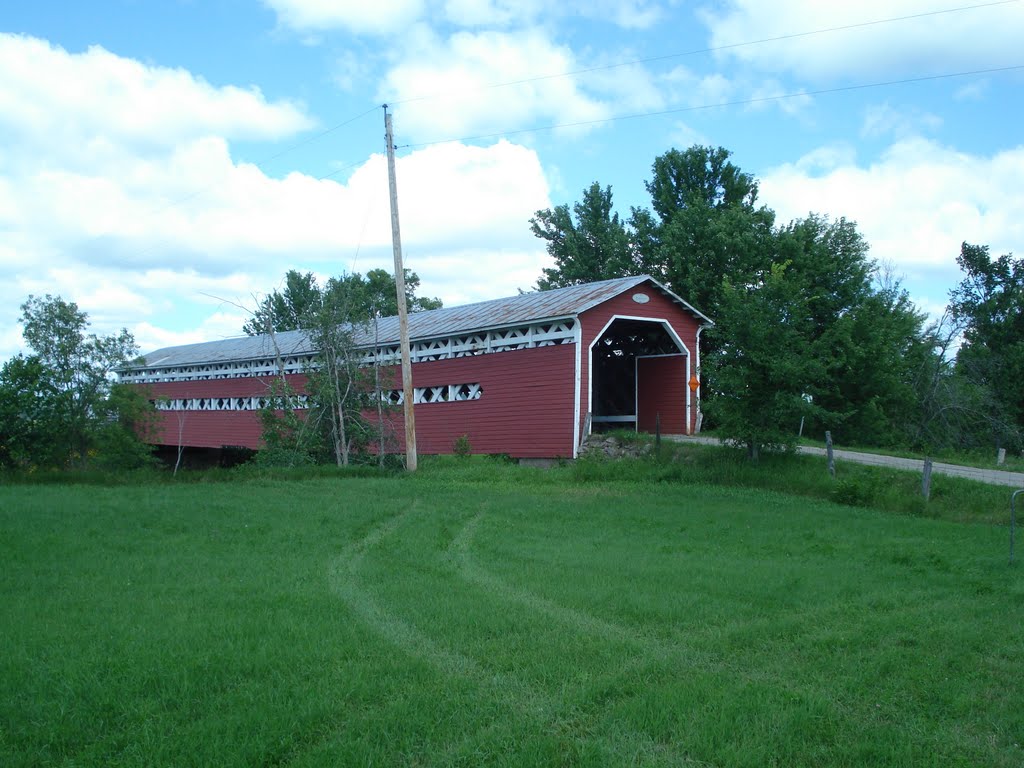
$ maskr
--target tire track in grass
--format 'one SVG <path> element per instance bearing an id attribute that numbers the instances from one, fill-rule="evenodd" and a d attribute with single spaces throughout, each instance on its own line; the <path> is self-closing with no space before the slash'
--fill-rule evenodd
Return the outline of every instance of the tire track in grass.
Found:
<path id="1" fill-rule="evenodd" d="M 470 547 L 484 513 L 482 508 L 467 522 L 449 544 L 446 554 L 455 563 L 459 576 L 499 598 L 521 605 L 582 633 L 599 635 L 605 638 L 632 645 L 641 645 L 649 648 L 652 640 L 641 636 L 633 630 L 573 608 L 558 603 L 529 591 L 518 588 L 476 564 L 472 558 Z"/>
<path id="2" fill-rule="evenodd" d="M 635 654 L 622 663 L 618 670 L 608 674 L 610 680 L 626 676 L 647 664 L 677 662 L 702 671 L 740 673 L 754 681 L 776 684 L 788 690 L 797 690 L 769 673 L 758 674 L 751 670 L 735 668 L 733 660 L 695 649 L 682 647 L 677 643 L 656 638 L 635 629 L 562 604 L 512 584 L 507 580 L 490 572 L 474 561 L 471 549 L 477 530 L 487 508 L 485 503 L 467 522 L 449 543 L 446 554 L 454 564 L 460 577 L 499 598 L 522 606 L 584 634 L 595 634 L 610 640 L 633 646 Z M 763 625 L 776 624 L 783 620 L 802 617 L 805 611 L 801 608 L 788 611 L 776 611 L 770 619 L 749 620 L 743 624 L 745 629 L 756 629 Z M 830 613 L 840 617 L 848 609 L 841 606 L 830 609 Z M 729 621 L 719 632 L 730 632 L 736 625 Z"/>
<path id="3" fill-rule="evenodd" d="M 633 648 L 632 652 L 624 661 L 601 677 L 604 686 L 613 686 L 647 666 L 657 666 L 673 661 L 706 671 L 720 671 L 720 664 L 701 653 L 658 640 L 629 627 L 603 619 L 587 612 L 561 604 L 530 591 L 519 588 L 475 563 L 471 551 L 471 546 L 488 505 L 484 503 L 466 522 L 450 542 L 444 553 L 459 577 L 498 599 L 519 605 L 585 636 L 596 636 Z M 705 766 L 709 764 L 673 750 L 641 729 L 618 730 L 613 764 Z M 591 733 L 599 715 L 599 710 L 590 712 L 579 709 L 589 697 L 584 687 L 578 686 L 575 705 L 566 700 L 569 693 L 567 688 L 562 705 L 567 717 L 551 722 L 554 728 L 574 723 Z"/>
<path id="4" fill-rule="evenodd" d="M 422 657 L 446 675 L 465 677 L 479 677 L 483 675 L 478 664 L 470 658 L 441 646 L 410 624 L 387 610 L 375 600 L 369 591 L 359 586 L 357 574 L 368 552 L 394 533 L 419 505 L 415 500 L 411 507 L 398 513 L 370 531 L 361 539 L 350 544 L 334 559 L 329 568 L 328 577 L 331 590 L 345 601 L 372 628 L 390 642 L 412 657 Z"/>
<path id="5" fill-rule="evenodd" d="M 348 546 L 330 563 L 328 575 L 331 591 L 343 599 L 368 626 L 411 658 L 422 658 L 444 675 L 472 681 L 483 694 L 528 718 L 550 736 L 560 736 L 577 745 L 581 753 L 597 753 L 600 765 L 667 765 L 700 766 L 708 765 L 657 740 L 644 730 L 618 729 L 607 739 L 601 738 L 598 726 L 599 711 L 585 712 L 574 701 L 583 691 L 574 692 L 572 687 L 563 688 L 560 696 L 544 692 L 518 677 L 490 670 L 474 659 L 444 646 L 389 610 L 359 583 L 358 573 L 369 551 L 394 534 L 419 507 L 418 499 L 407 509 L 391 517 Z M 464 524 L 442 555 L 451 560 L 454 553 L 460 575 L 467 566 L 487 593 L 507 598 L 568 623 L 579 632 L 592 633 L 640 646 L 632 658 L 605 678 L 610 683 L 652 662 L 658 662 L 679 655 L 679 650 L 640 635 L 634 631 L 515 588 L 471 563 L 469 548 L 486 504 Z M 463 758 L 483 738 L 506 725 L 505 721 L 494 721 L 448 745 L 436 758 L 439 765 Z"/>
<path id="6" fill-rule="evenodd" d="M 634 629 L 593 615 L 587 612 L 561 604 L 530 591 L 517 587 L 474 562 L 470 548 L 485 510 L 484 506 L 471 518 L 451 541 L 446 554 L 455 563 L 459 576 L 501 599 L 518 604 L 583 634 L 600 636 L 606 639 L 635 647 L 638 652 L 632 661 L 640 662 L 659 661 L 683 655 L 683 651 L 674 644 L 668 644 Z M 629 672 L 634 665 L 628 664 L 623 667 L 622 672 Z"/>
<path id="7" fill-rule="evenodd" d="M 331 591 L 345 601 L 363 621 L 386 640 L 410 657 L 423 659 L 445 676 L 472 680 L 482 693 L 532 719 L 549 732 L 557 724 L 574 718 L 566 716 L 564 703 L 557 698 L 540 691 L 521 679 L 499 672 L 490 671 L 470 657 L 445 647 L 380 604 L 369 591 L 359 585 L 358 572 L 368 552 L 394 533 L 417 508 L 417 501 L 411 507 L 395 515 L 371 530 L 361 539 L 348 545 L 328 566 L 328 580 Z M 572 739 L 582 746 L 592 748 L 604 754 L 606 764 L 616 764 L 618 755 L 611 754 L 603 744 L 589 740 L 582 734 L 574 732 Z M 503 723 L 495 723 L 467 735 L 458 743 L 448 746 L 446 754 L 456 754 L 466 746 Z"/>
<path id="8" fill-rule="evenodd" d="M 602 687 L 614 688 L 616 683 L 649 665 L 653 668 L 662 664 L 674 662 L 719 676 L 743 677 L 751 684 L 769 686 L 777 692 L 780 699 L 787 697 L 829 710 L 825 713 L 840 718 L 856 705 L 835 696 L 828 682 L 809 683 L 785 678 L 778 670 L 745 667 L 740 659 L 721 657 L 650 636 L 631 627 L 601 618 L 542 596 L 489 571 L 474 559 L 472 549 L 480 525 L 489 507 L 484 503 L 462 526 L 448 544 L 445 555 L 460 578 L 500 600 L 516 604 L 581 634 L 594 635 L 630 646 L 634 652 L 619 665 L 601 676 Z M 637 764 L 708 765 L 687 755 L 658 742 L 641 728 L 617 731 L 614 744 L 610 748 L 617 756 L 616 764 Z M 575 712 L 569 698 L 563 697 L 564 719 L 554 721 L 554 726 L 576 723 L 581 726 L 596 723 L 600 711 L 585 711 L 587 691 L 581 689 Z M 804 608 L 779 611 L 770 619 L 752 620 L 744 624 L 745 631 L 756 633 L 770 624 L 778 624 L 779 620 L 802 617 Z M 822 617 L 841 616 L 848 610 L 844 603 L 829 607 Z M 814 631 L 807 626 L 808 640 L 817 648 Z M 730 621 L 721 628 L 725 632 L 735 630 L 737 625 Z M 925 612 L 923 607 L 905 609 Z M 631 759 L 623 760 L 624 755 L 632 755 Z"/>
<path id="9" fill-rule="evenodd" d="M 730 674 L 742 674 L 752 681 L 773 685 L 795 693 L 798 689 L 770 673 L 758 673 L 748 669 L 735 669 L 732 661 L 728 658 L 653 637 L 635 629 L 559 603 L 525 589 L 517 587 L 474 562 L 471 546 L 486 508 L 486 503 L 467 522 L 449 544 L 446 554 L 453 563 L 460 577 L 497 598 L 520 605 L 584 635 L 594 635 L 631 647 L 633 651 L 614 669 L 610 669 L 602 679 L 610 687 L 647 667 L 656 667 L 668 664 L 681 665 L 693 670 L 715 675 Z"/>

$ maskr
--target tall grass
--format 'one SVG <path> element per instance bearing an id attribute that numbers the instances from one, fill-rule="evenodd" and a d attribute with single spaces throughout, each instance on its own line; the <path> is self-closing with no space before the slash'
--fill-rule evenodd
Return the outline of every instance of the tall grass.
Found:
<path id="1" fill-rule="evenodd" d="M 709 483 L 746 481 L 755 471 L 732 459 L 693 457 L 674 462 L 580 463 L 542 472 L 487 459 L 449 458 L 424 462 L 417 476 L 251 476 L 235 482 L 0 486 L 0 765 L 71 765 L 422 765 L 1018 766 L 1024 763 L 1024 683 L 1017 673 L 1024 608 L 1024 571 L 1006 566 L 1005 529 L 841 506 L 825 500 Z"/>
<path id="2" fill-rule="evenodd" d="M 750 462 L 743 451 L 726 447 L 675 444 L 664 442 L 659 455 L 609 461 L 601 457 L 585 457 L 570 468 L 573 478 L 583 482 L 615 482 L 703 484 L 775 491 L 796 496 L 834 501 L 849 506 L 872 508 L 903 515 L 924 516 L 962 522 L 1003 523 L 1008 522 L 1010 489 L 943 475 L 933 475 L 929 500 L 924 499 L 921 489 L 921 474 L 838 461 L 836 478 L 829 476 L 824 460 L 820 457 L 788 454 L 763 454 L 757 463 Z"/>

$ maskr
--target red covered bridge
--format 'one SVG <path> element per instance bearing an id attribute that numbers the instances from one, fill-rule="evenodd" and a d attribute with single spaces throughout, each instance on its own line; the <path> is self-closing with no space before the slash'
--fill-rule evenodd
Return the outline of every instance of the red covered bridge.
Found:
<path id="1" fill-rule="evenodd" d="M 693 433 L 699 411 L 699 335 L 712 321 L 653 279 L 640 275 L 409 315 L 418 451 L 424 454 L 451 452 L 456 438 L 466 434 L 474 452 L 507 454 L 517 458 L 575 457 L 585 433 L 615 426 L 653 432 L 657 418 L 665 434 Z M 155 442 L 164 446 L 260 448 L 259 413 L 281 368 L 298 392 L 303 390 L 305 369 L 313 362 L 314 351 L 303 331 L 294 331 L 268 336 L 247 337 L 166 348 L 145 355 L 142 363 L 120 371 L 122 381 L 147 386 L 160 411 Z M 359 331 L 355 339 L 367 362 L 393 366 L 399 361 L 398 318 L 384 318 L 374 328 Z M 404 435 L 400 414 L 395 416 L 397 437 Z"/>

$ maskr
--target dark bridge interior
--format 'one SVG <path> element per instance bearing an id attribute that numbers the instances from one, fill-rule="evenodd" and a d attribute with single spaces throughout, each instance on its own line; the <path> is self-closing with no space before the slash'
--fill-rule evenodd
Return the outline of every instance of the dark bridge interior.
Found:
<path id="1" fill-rule="evenodd" d="M 636 398 L 637 388 L 635 359 L 640 356 L 682 353 L 662 322 L 656 321 L 618 319 L 614 321 L 593 347 L 591 360 L 593 383 L 592 432 L 598 432 L 620 428 L 634 429 L 636 422 Z"/>

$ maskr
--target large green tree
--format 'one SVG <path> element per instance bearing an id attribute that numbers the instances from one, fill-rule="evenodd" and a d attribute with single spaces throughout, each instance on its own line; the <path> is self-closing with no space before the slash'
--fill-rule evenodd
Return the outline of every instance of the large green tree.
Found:
<path id="1" fill-rule="evenodd" d="M 532 233 L 544 240 L 556 266 L 545 269 L 536 286 L 541 290 L 637 274 L 650 274 L 701 310 L 712 314 L 721 300 L 723 278 L 740 285 L 772 263 L 773 211 L 757 205 L 757 182 L 730 161 L 730 152 L 721 148 L 695 146 L 683 151 L 673 149 L 653 160 L 651 179 L 645 183 L 651 198 L 651 208 L 633 208 L 627 222 L 612 210 L 612 189 L 595 182 L 584 192 L 581 202 L 540 211 L 530 220 Z"/>
<path id="2" fill-rule="evenodd" d="M 812 420 L 807 427 L 814 433 L 839 430 L 838 439 L 856 444 L 889 444 L 902 441 L 906 434 L 903 424 L 913 405 L 919 361 L 929 343 L 925 340 L 924 315 L 917 310 L 900 284 L 869 258 L 869 246 L 852 222 L 812 214 L 776 230 L 776 257 L 789 265 L 787 274 L 802 287 L 803 310 L 807 315 L 807 342 L 828 351 L 820 375 L 805 383 L 806 393 L 818 408 L 819 419 Z"/>
<path id="3" fill-rule="evenodd" d="M 88 317 L 75 303 L 47 295 L 41 298 L 32 296 L 21 306 L 23 335 L 33 354 L 12 358 L 0 373 L 0 461 L 13 465 L 54 467 L 85 466 L 95 461 L 124 466 L 145 462 L 149 452 L 136 435 L 150 409 L 137 390 L 113 383 L 113 372 L 138 354 L 134 339 L 127 329 L 106 337 L 88 333 Z"/>
<path id="4" fill-rule="evenodd" d="M 1006 419 L 1004 409 L 988 386 L 967 376 L 956 364 L 955 349 L 962 339 L 962 325 L 948 313 L 928 326 L 924 335 L 928 343 L 922 355 L 918 350 L 909 357 L 915 362 L 919 374 L 915 382 L 915 402 L 908 408 L 904 419 L 909 445 L 917 450 L 968 449 L 992 446 L 994 440 L 1008 446 L 1015 443 L 1018 431 Z"/>
<path id="5" fill-rule="evenodd" d="M 802 416 L 822 411 L 807 395 L 807 385 L 824 376 L 825 354 L 820 342 L 812 342 L 813 330 L 803 282 L 790 273 L 789 264 L 773 264 L 743 285 L 724 282 L 716 325 L 709 333 L 718 338 L 716 349 L 704 358 L 704 370 L 712 376 L 719 389 L 718 395 L 705 404 L 705 410 L 722 437 L 745 446 L 752 459 L 756 460 L 762 448 L 792 447 L 796 440 L 796 425 Z"/>
<path id="6" fill-rule="evenodd" d="M 971 381 L 990 390 L 1006 421 L 1018 431 L 1024 428 L 1024 259 L 1014 258 L 1012 252 L 993 259 L 987 246 L 972 245 L 964 242 L 957 261 L 966 276 L 951 293 L 949 309 L 954 319 L 963 326 L 963 341 L 956 359 L 957 371 Z"/>
<path id="7" fill-rule="evenodd" d="M 324 303 L 333 307 L 334 314 L 353 322 L 359 322 L 375 318 L 390 317 L 398 314 L 397 293 L 393 273 L 382 269 L 373 269 L 364 276 L 359 273 L 349 273 L 329 280 L 324 290 Z M 407 310 L 411 313 L 441 308 L 443 304 L 439 298 L 420 297 L 415 294 L 420 286 L 420 277 L 406 268 L 404 276 Z"/>
<path id="8" fill-rule="evenodd" d="M 60 413 L 52 405 L 58 394 L 47 371 L 37 356 L 17 355 L 5 363 L 0 371 L 0 467 L 61 466 L 67 462 L 67 452 Z"/>
<path id="9" fill-rule="evenodd" d="M 533 234 L 546 241 L 547 250 L 554 260 L 555 267 L 543 269 L 543 275 L 537 282 L 538 289 L 544 290 L 638 274 L 640 270 L 626 229 L 618 214 L 613 211 L 611 186 L 603 188 L 595 181 L 583 194 L 582 200 L 574 204 L 571 211 L 568 205 L 537 211 L 530 223 Z"/>
<path id="10" fill-rule="evenodd" d="M 645 183 L 652 202 L 652 209 L 634 208 L 629 222 L 637 250 L 640 271 L 653 275 L 697 308 L 713 317 L 723 298 L 724 280 L 736 286 L 749 283 L 766 270 L 774 260 L 774 211 L 757 204 L 758 187 L 753 177 L 743 172 L 729 160 L 730 152 L 720 147 L 695 146 L 683 151 L 672 149 L 653 161 L 651 179 Z"/>
<path id="11" fill-rule="evenodd" d="M 631 274 L 650 274 L 719 323 L 717 329 L 702 336 L 702 356 L 732 364 L 706 365 L 702 376 L 704 401 L 711 425 L 724 418 L 734 427 L 741 412 L 760 419 L 783 416 L 782 400 L 811 417 L 807 428 L 817 433 L 833 428 L 848 442 L 884 444 L 907 441 L 906 415 L 912 412 L 922 370 L 933 358 L 923 319 L 897 282 L 888 278 L 869 257 L 869 247 L 853 222 L 813 214 L 778 227 L 772 210 L 758 203 L 758 181 L 732 162 L 730 153 L 721 147 L 695 146 L 685 150 L 672 149 L 655 159 L 646 186 L 651 208 L 634 208 L 625 224 L 611 210 L 611 189 L 593 183 L 580 203 L 541 212 L 530 222 L 535 235 L 544 239 L 556 263 L 537 283 L 542 289 Z M 735 408 L 752 391 L 766 398 L 764 410 Z M 758 306 L 780 331 L 774 338 L 749 312 Z M 774 355 L 759 368 L 751 363 L 755 352 Z M 717 396 L 732 398 L 730 406 L 717 409 L 711 406 Z M 771 395 L 763 382 L 772 380 L 778 394 Z M 773 381 L 774 373 L 785 371 L 786 381 Z M 779 424 L 778 429 L 796 430 L 794 423 Z M 770 445 L 763 423 L 757 430 Z"/>

